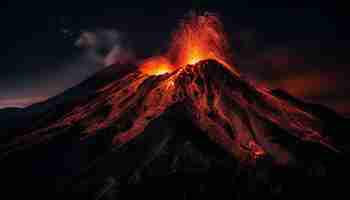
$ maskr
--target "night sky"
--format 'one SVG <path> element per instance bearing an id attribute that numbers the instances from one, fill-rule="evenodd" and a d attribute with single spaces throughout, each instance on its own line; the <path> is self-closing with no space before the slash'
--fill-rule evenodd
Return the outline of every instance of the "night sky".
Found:
<path id="1" fill-rule="evenodd" d="M 235 64 L 246 76 L 254 78 L 257 82 L 275 88 L 281 88 L 305 100 L 327 105 L 342 113 L 350 113 L 349 103 L 350 97 L 350 79 L 347 78 L 349 73 L 350 31 L 348 27 L 350 16 L 346 6 L 334 1 L 276 1 L 246 0 L 223 3 L 216 1 L 197 1 L 182 3 L 178 1 L 151 1 L 130 2 L 129 6 L 117 0 L 109 4 L 99 1 L 90 5 L 86 1 L 62 2 L 34 2 L 9 3 L 1 8 L 1 30 L 0 89 L 0 108 L 10 106 L 23 107 L 57 94 L 75 85 L 113 61 L 120 59 L 141 59 L 163 51 L 167 46 L 172 31 L 182 17 L 192 9 L 200 11 L 211 11 L 219 14 L 230 37 L 235 54 Z"/>

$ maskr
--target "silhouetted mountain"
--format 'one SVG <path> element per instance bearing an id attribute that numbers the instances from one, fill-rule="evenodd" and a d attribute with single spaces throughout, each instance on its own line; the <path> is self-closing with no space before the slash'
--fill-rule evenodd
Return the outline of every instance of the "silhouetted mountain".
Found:
<path id="1" fill-rule="evenodd" d="M 1 156 L 1 172 L 2 182 L 6 185 L 3 189 L 14 197 L 22 195 L 35 198 L 124 199 L 144 198 L 161 199 L 195 199 L 204 198 L 227 199 L 251 199 L 255 197 L 283 199 L 310 198 L 321 194 L 333 198 L 345 191 L 346 185 L 342 184 L 347 174 L 347 133 L 349 129 L 348 120 L 328 109 L 321 106 L 304 103 L 282 91 L 257 87 L 214 60 L 206 60 L 193 65 L 188 65 L 174 72 L 156 76 L 152 76 L 141 73 L 134 65 L 116 65 L 103 70 L 85 81 L 61 94 L 46 101 L 23 109 L 11 111 L 0 111 L 3 116 L 0 120 L 7 123 L 0 126 L 4 133 L 0 148 Z"/>

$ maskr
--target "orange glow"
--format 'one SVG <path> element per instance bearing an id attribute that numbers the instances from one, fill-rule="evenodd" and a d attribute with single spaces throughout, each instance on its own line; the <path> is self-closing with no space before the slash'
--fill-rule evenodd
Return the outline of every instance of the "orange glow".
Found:
<path id="1" fill-rule="evenodd" d="M 141 71 L 144 73 L 151 75 L 159 75 L 173 71 L 174 67 L 173 68 L 167 58 L 160 56 L 155 56 L 157 57 L 152 57 L 145 60 L 143 62 L 140 66 Z"/>
<path id="2" fill-rule="evenodd" d="M 159 56 L 148 59 L 141 64 L 141 71 L 148 74 L 157 75 L 164 73 L 173 71 L 181 67 L 183 67 L 189 64 L 193 65 L 202 60 L 213 59 L 219 62 L 238 75 L 238 72 L 233 68 L 232 57 L 229 44 L 226 33 L 223 30 L 223 26 L 219 19 L 216 15 L 209 13 L 205 13 L 202 15 L 197 15 L 194 13 L 190 13 L 190 15 L 184 18 L 180 23 L 178 28 L 173 33 L 169 49 L 163 56 Z"/>
<path id="3" fill-rule="evenodd" d="M 196 15 L 195 13 L 191 13 L 189 16 L 182 20 L 180 24 L 178 29 L 173 33 L 171 45 L 167 55 L 176 67 L 182 67 L 188 64 L 194 64 L 202 60 L 209 59 L 214 59 L 221 63 L 227 67 L 232 66 L 232 58 L 228 40 L 223 28 L 222 24 L 219 19 L 216 15 L 210 13 L 206 13 L 203 15 Z"/>

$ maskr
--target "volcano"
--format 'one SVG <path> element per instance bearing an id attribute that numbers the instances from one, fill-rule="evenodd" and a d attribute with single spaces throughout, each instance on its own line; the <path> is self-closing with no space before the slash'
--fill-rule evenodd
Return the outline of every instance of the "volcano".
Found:
<path id="1" fill-rule="evenodd" d="M 250 199 L 259 196 L 282 199 L 312 197 L 320 194 L 332 197 L 343 192 L 345 187 L 342 183 L 347 171 L 347 137 L 345 133 L 349 130 L 348 120 L 324 107 L 303 102 L 280 90 L 271 90 L 257 86 L 216 60 L 210 59 L 190 64 L 171 72 L 158 75 L 145 74 L 136 66 L 130 64 L 114 65 L 104 69 L 80 84 L 55 97 L 23 109 L 8 109 L 0 111 L 1 129 L 1 173 L 3 190 L 13 196 L 22 195 L 44 198 L 119 199 L 147 198 L 172 199 L 225 198 Z"/>

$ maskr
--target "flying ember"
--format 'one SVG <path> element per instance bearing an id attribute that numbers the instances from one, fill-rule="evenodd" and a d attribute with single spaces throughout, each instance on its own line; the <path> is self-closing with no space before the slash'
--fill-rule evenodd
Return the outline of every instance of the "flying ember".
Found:
<path id="1" fill-rule="evenodd" d="M 234 69 L 233 70 L 232 56 L 227 36 L 223 29 L 223 26 L 219 19 L 215 14 L 209 13 L 205 13 L 202 15 L 198 15 L 192 12 L 180 22 L 178 28 L 173 32 L 171 41 L 167 52 L 162 56 L 158 56 L 147 59 L 140 66 L 142 72 L 152 75 L 158 75 L 176 70 L 189 64 L 192 65 L 202 60 L 209 59 L 213 59 L 219 62 L 237 74 L 239 73 Z"/>

